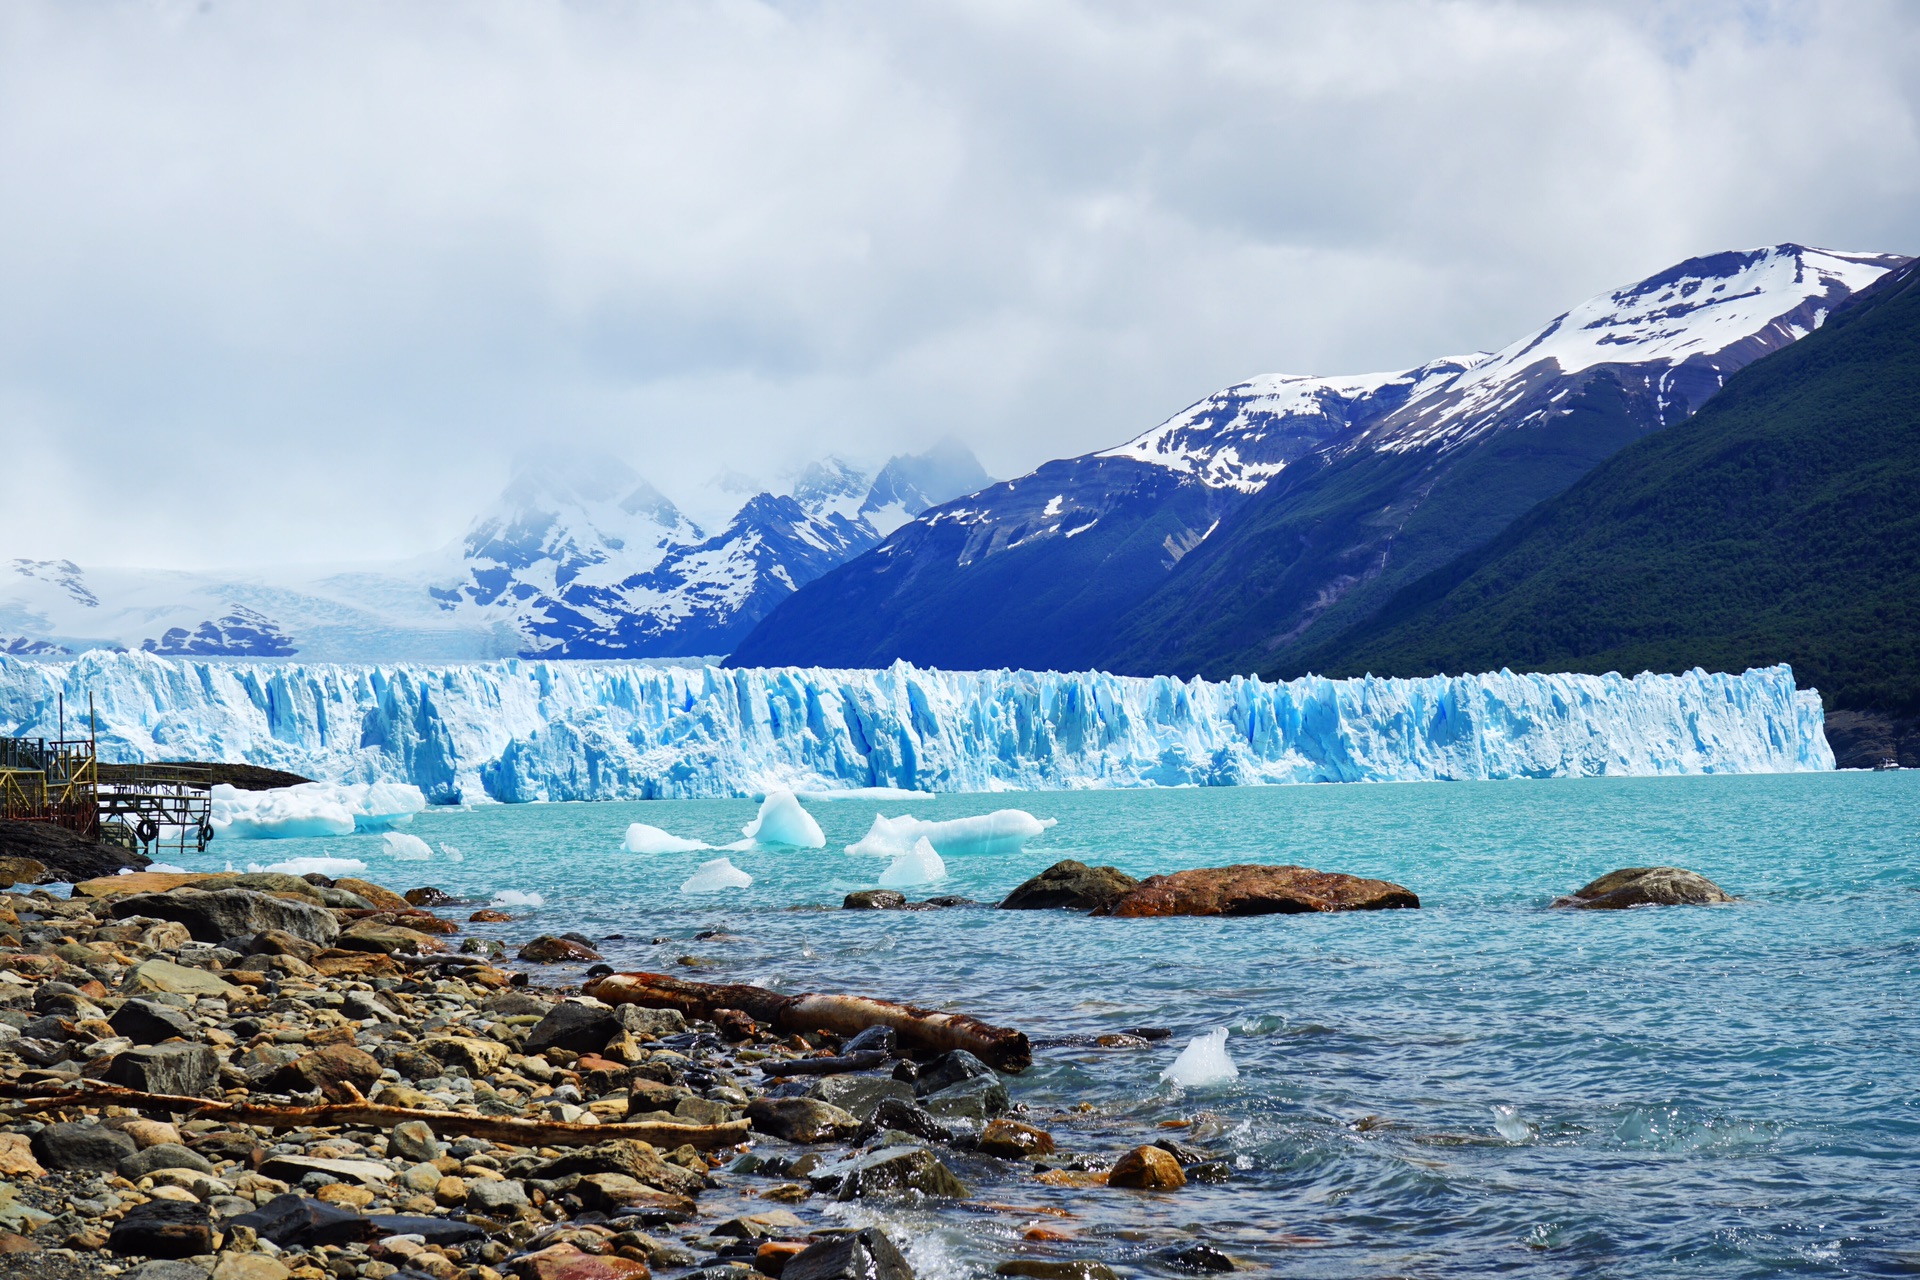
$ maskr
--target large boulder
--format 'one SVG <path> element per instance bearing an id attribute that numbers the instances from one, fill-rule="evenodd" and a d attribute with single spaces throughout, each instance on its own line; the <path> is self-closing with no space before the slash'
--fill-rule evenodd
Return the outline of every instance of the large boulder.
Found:
<path id="1" fill-rule="evenodd" d="M 752 1129 L 790 1142 L 811 1143 L 853 1139 L 863 1127 L 859 1118 L 839 1107 L 811 1098 L 758 1098 L 748 1106 L 747 1113 Z"/>
<path id="2" fill-rule="evenodd" d="M 1140 882 L 1111 866 L 1090 867 L 1076 860 L 1062 860 L 1019 885 L 999 904 L 1001 909 L 1065 909 L 1097 911 L 1110 906 L 1138 887 Z"/>
<path id="3" fill-rule="evenodd" d="M 1178 916 L 1238 916 L 1410 908 L 1418 908 L 1420 899 L 1413 892 L 1395 883 L 1289 865 L 1238 864 L 1226 867 L 1196 869 L 1151 877 L 1100 913 L 1119 918 Z"/>
<path id="4" fill-rule="evenodd" d="M 121 985 L 121 990 L 129 995 L 158 993 L 188 995 L 198 997 L 230 998 L 241 994 L 242 989 L 205 970 L 196 969 L 160 959 L 149 959 L 131 969 Z"/>
<path id="5" fill-rule="evenodd" d="M 553 1006 L 529 1032 L 521 1048 L 523 1053 L 535 1055 L 551 1047 L 567 1049 L 575 1053 L 600 1052 L 623 1029 L 612 1008 L 597 1002 L 589 1004 L 574 1000 L 565 1000 Z"/>
<path id="6" fill-rule="evenodd" d="M 1646 905 L 1711 905 L 1731 902 L 1736 900 L 1705 877 L 1687 870 L 1670 867 L 1647 867 L 1616 870 L 1597 879 L 1571 894 L 1553 901 L 1553 907 L 1584 909 L 1623 909 Z"/>
<path id="7" fill-rule="evenodd" d="M 313 943 L 329 945 L 340 935 L 340 923 L 330 910 L 314 903 L 282 897 L 252 889 L 230 888 L 199 890 L 188 888 L 165 893 L 131 895 L 114 899 L 110 909 L 115 917 L 141 916 L 176 921 L 186 926 L 196 941 L 211 942 L 254 935 L 271 930 L 281 930 Z"/>
<path id="8" fill-rule="evenodd" d="M 864 1123 L 871 1122 L 882 1102 L 890 1098 L 912 1105 L 914 1098 L 913 1085 L 889 1077 L 837 1074 L 820 1077 L 807 1087 L 803 1095 L 849 1112 Z"/>
<path id="9" fill-rule="evenodd" d="M 194 1023 L 178 1010 L 150 1001 L 136 998 L 127 1000 L 111 1017 L 110 1024 L 116 1034 L 128 1037 L 137 1044 L 155 1044 L 172 1039 L 197 1039 L 198 1030 Z"/>
<path id="10" fill-rule="evenodd" d="M 787 1261 L 780 1273 L 782 1280 L 914 1280 L 914 1272 L 884 1231 L 877 1227 L 868 1227 L 851 1234 L 831 1237 L 817 1241 Z"/>
<path id="11" fill-rule="evenodd" d="M 108 1249 L 116 1255 L 177 1259 L 212 1253 L 212 1224 L 208 1207 L 201 1203 L 164 1199 L 155 1199 L 131 1208 L 112 1229 L 108 1242 Z"/>
<path id="12" fill-rule="evenodd" d="M 68 1122 L 49 1125 L 32 1136 L 31 1152 L 41 1165 L 51 1170 L 86 1170 L 113 1173 L 122 1159 L 135 1154 L 138 1146 L 133 1138 L 118 1130 L 95 1125 Z"/>
<path id="13" fill-rule="evenodd" d="M 969 1194 L 965 1184 L 924 1147 L 897 1146 L 883 1148 L 816 1168 L 806 1176 L 816 1192 L 829 1193 L 842 1202 L 859 1198 L 908 1196 L 912 1193 L 933 1197 L 963 1198 Z"/>
<path id="14" fill-rule="evenodd" d="M 162 1044 L 135 1048 L 113 1056 L 107 1078 L 113 1083 L 150 1093 L 180 1096 L 199 1096 L 211 1089 L 218 1078 L 220 1062 L 210 1047 L 197 1043 L 172 1041 Z"/>
<path id="15" fill-rule="evenodd" d="M 343 1103 L 355 1101 L 363 1097 L 381 1077 L 383 1068 L 370 1054 L 352 1045 L 335 1044 L 322 1047 L 282 1066 L 265 1078 L 260 1087 L 272 1092 L 295 1093 L 319 1092 L 327 1102 Z"/>

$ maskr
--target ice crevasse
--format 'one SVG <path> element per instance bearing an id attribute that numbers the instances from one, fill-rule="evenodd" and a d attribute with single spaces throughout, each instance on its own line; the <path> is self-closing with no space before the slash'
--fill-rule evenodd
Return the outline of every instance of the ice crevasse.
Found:
<path id="1" fill-rule="evenodd" d="M 1417 679 L 1180 680 L 1087 673 L 947 672 L 897 664 L 880 670 L 657 668 L 621 663 L 511 661 L 441 665 L 237 663 L 94 651 L 59 663 L 0 657 L 0 733 L 51 734 L 60 693 L 71 707 L 94 695 L 104 759 L 132 762 L 168 759 L 232 760 L 295 770 L 334 784 L 412 783 L 433 803 L 730 796 L 878 787 L 943 792 L 1106 787 L 1802 771 L 1833 768 L 1817 694 L 1797 689 L 1789 667 L 1631 677 L 1510 673 Z"/>

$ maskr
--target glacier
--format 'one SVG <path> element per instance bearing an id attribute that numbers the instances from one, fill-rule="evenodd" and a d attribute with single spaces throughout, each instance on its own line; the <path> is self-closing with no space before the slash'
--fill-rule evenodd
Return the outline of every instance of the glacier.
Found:
<path id="1" fill-rule="evenodd" d="M 1807 771 L 1834 768 L 1817 693 L 1797 689 L 1790 667 L 1661 675 L 1494 674 L 1416 679 L 1191 680 L 1017 671 L 951 672 L 898 664 L 878 670 L 659 668 L 635 663 L 514 660 L 444 665 L 339 665 L 227 661 L 96 650 L 62 662 L 0 656 L 0 735 L 54 736 L 61 694 L 71 733 L 93 699 L 103 760 L 228 760 L 286 769 L 335 784 L 413 783 L 433 804 L 739 796 L 876 787 L 935 792 Z"/>

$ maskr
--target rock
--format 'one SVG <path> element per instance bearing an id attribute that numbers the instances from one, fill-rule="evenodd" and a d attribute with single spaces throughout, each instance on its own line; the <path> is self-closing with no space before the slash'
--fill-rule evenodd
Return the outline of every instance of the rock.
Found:
<path id="1" fill-rule="evenodd" d="M 540 935 L 522 946 L 517 953 L 519 960 L 538 963 L 590 962 L 603 958 L 594 948 L 569 939 L 546 935 Z"/>
<path id="2" fill-rule="evenodd" d="M 440 1171 L 433 1163 L 421 1162 L 413 1165 L 400 1173 L 398 1180 L 402 1187 L 417 1194 L 429 1194 L 435 1190 L 442 1175 Z"/>
<path id="3" fill-rule="evenodd" d="M 507 1046 L 497 1041 L 460 1036 L 430 1037 L 419 1046 L 421 1050 L 443 1064 L 464 1068 L 472 1079 L 480 1079 L 490 1075 L 501 1067 L 508 1054 Z"/>
<path id="4" fill-rule="evenodd" d="M 570 1243 L 560 1243 L 515 1259 L 510 1265 L 511 1273 L 522 1280 L 647 1280 L 651 1273 L 646 1263 L 616 1255 L 597 1255 L 585 1253 Z"/>
<path id="5" fill-rule="evenodd" d="M 846 895 L 843 901 L 843 910 L 904 910 L 907 905 L 907 898 L 898 891 L 882 889 L 856 891 Z"/>
<path id="6" fill-rule="evenodd" d="M 376 1198 L 375 1193 L 368 1188 L 339 1182 L 323 1185 L 314 1193 L 316 1198 L 331 1205 L 362 1212 L 366 1210 Z"/>
<path id="7" fill-rule="evenodd" d="M 726 1221 L 713 1228 L 711 1234 L 745 1240 L 757 1240 L 789 1238 L 807 1233 L 805 1224 L 788 1210 L 773 1210 L 760 1213 L 740 1216 Z"/>
<path id="8" fill-rule="evenodd" d="M 993 1274 L 1001 1276 L 1028 1277 L 1034 1280 L 1118 1280 L 1116 1273 L 1102 1262 L 1086 1259 L 1059 1260 L 1043 1259 L 1017 1259 L 997 1265 Z"/>
<path id="9" fill-rule="evenodd" d="M 206 1157 L 179 1144 L 163 1143 L 144 1148 L 119 1160 L 117 1169 L 121 1177 L 134 1181 L 163 1169 L 184 1169 L 206 1174 L 213 1173 L 213 1165 Z"/>
<path id="10" fill-rule="evenodd" d="M 365 919 L 356 922 L 340 934 L 334 945 L 339 949 L 366 951 L 389 955 L 397 954 L 420 955 L 444 951 L 444 946 L 437 939 L 415 929 L 374 919 Z"/>
<path id="11" fill-rule="evenodd" d="M 884 1025 L 874 1025 L 867 1028 L 844 1042 L 840 1051 L 843 1056 L 866 1052 L 880 1052 L 891 1056 L 897 1053 L 899 1045 L 898 1033 L 892 1028 Z"/>
<path id="12" fill-rule="evenodd" d="M 1226 867 L 1198 869 L 1151 877 L 1101 912 L 1119 918 L 1178 916 L 1233 916 L 1411 908 L 1419 907 L 1417 895 L 1395 883 L 1289 865 L 1238 864 Z"/>
<path id="13" fill-rule="evenodd" d="M 123 1122 L 118 1126 L 133 1139 L 141 1149 L 168 1143 L 181 1145 L 181 1135 L 174 1125 L 167 1122 L 143 1119 L 135 1119 Z"/>
<path id="14" fill-rule="evenodd" d="M 505 990 L 489 996 L 480 1004 L 483 1012 L 503 1017 L 527 1016 L 542 1017 L 553 1007 L 554 1001 L 536 996 L 520 990 Z"/>
<path id="15" fill-rule="evenodd" d="M 531 1055 L 552 1047 L 564 1048 L 577 1053 L 600 1052 L 622 1028 L 612 1009 L 604 1005 L 567 1000 L 557 1004 L 529 1031 L 521 1052 Z"/>
<path id="16" fill-rule="evenodd" d="M 377 910 L 406 910 L 411 904 L 400 894 L 366 880 L 353 877 L 342 877 L 333 882 L 334 888 L 353 893 L 369 901 Z"/>
<path id="17" fill-rule="evenodd" d="M 815 1143 L 850 1139 L 856 1136 L 862 1127 L 859 1118 L 840 1108 L 811 1098 L 763 1098 L 751 1102 L 746 1111 L 752 1129 L 789 1141 L 803 1143 Z"/>
<path id="18" fill-rule="evenodd" d="M 24 857 L 0 857 L 0 888 L 8 888 L 17 884 L 32 884 L 40 882 L 48 873 L 48 867 L 38 860 Z"/>
<path id="19" fill-rule="evenodd" d="M 875 1226 L 851 1234 L 818 1241 L 787 1261 L 780 1275 L 780 1280 L 915 1280 L 912 1269 L 884 1231 Z"/>
<path id="20" fill-rule="evenodd" d="M 36 1178 L 43 1177 L 46 1171 L 32 1155 L 32 1141 L 28 1135 L 9 1132 L 0 1132 L 0 1176 Z"/>
<path id="21" fill-rule="evenodd" d="M 913 1146 L 892 1146 L 818 1167 L 806 1176 L 816 1191 L 831 1192 L 841 1201 L 878 1196 L 892 1196 L 915 1192 L 929 1196 L 960 1198 L 968 1194 L 966 1186 L 927 1149 Z"/>
<path id="22" fill-rule="evenodd" d="M 211 1089 L 218 1078 L 220 1061 L 209 1046 L 176 1041 L 163 1044 L 134 1048 L 113 1056 L 107 1078 L 113 1083 L 151 1093 L 185 1096 L 201 1096 Z"/>
<path id="23" fill-rule="evenodd" d="M 376 1229 L 372 1220 L 322 1201 L 290 1194 L 276 1196 L 255 1211 L 231 1219 L 227 1226 L 250 1228 L 261 1238 L 279 1247 L 339 1245 L 371 1239 Z"/>
<path id="24" fill-rule="evenodd" d="M 1054 1139 L 1047 1131 L 1002 1118 L 992 1121 L 982 1133 L 979 1142 L 979 1149 L 987 1154 L 1009 1159 L 1019 1159 L 1052 1153 L 1055 1149 Z"/>
<path id="25" fill-rule="evenodd" d="M 468 918 L 469 923 L 500 923 L 511 922 L 513 918 L 509 913 L 497 909 L 483 908 L 470 914 Z"/>
<path id="26" fill-rule="evenodd" d="M 69 1122 L 50 1125 L 33 1136 L 31 1143 L 32 1156 L 45 1168 L 53 1170 L 90 1170 L 113 1173 L 121 1160 L 134 1154 L 137 1148 L 134 1140 L 121 1131 L 100 1126 Z"/>
<path id="27" fill-rule="evenodd" d="M 1197 1243 L 1186 1247 L 1165 1250 L 1161 1255 L 1171 1267 L 1185 1271 L 1213 1273 L 1229 1272 L 1238 1269 L 1232 1258 L 1216 1247 L 1206 1243 Z"/>
<path id="28" fill-rule="evenodd" d="M 1108 908 L 1139 886 L 1140 881 L 1110 866 L 1090 867 L 1076 860 L 1062 860 L 1017 886 L 999 905 L 1001 909 L 1064 909 L 1096 911 Z"/>
<path id="29" fill-rule="evenodd" d="M 407 905 L 422 909 L 456 902 L 455 896 L 434 886 L 420 886 L 406 891 L 401 895 Z"/>
<path id="30" fill-rule="evenodd" d="M 881 1102 L 863 1130 L 863 1134 L 869 1131 L 893 1130 L 925 1140 L 943 1143 L 952 1143 L 956 1136 L 955 1130 L 918 1105 L 888 1097 Z"/>
<path id="31" fill-rule="evenodd" d="M 635 1036 L 658 1038 L 686 1032 L 688 1023 L 680 1011 L 673 1009 L 648 1008 L 631 1004 L 622 1004 L 615 1008 L 615 1018 L 625 1031 Z"/>
<path id="32" fill-rule="evenodd" d="M 205 1269 L 193 1263 L 178 1260 L 162 1259 L 147 1262 L 124 1273 L 122 1280 L 208 1280 L 209 1274 Z"/>
<path id="33" fill-rule="evenodd" d="M 286 1264 L 263 1253 L 244 1253 L 227 1252 L 220 1254 L 213 1273 L 213 1280 L 288 1280 L 291 1273 Z"/>
<path id="34" fill-rule="evenodd" d="M 495 1220 L 511 1220 L 530 1204 L 523 1183 L 512 1179 L 475 1181 L 468 1184 L 467 1206 L 470 1211 Z"/>
<path id="35" fill-rule="evenodd" d="M 265 1176 L 296 1184 L 309 1172 L 321 1172 L 343 1181 L 351 1181 L 381 1191 L 395 1177 L 395 1171 L 385 1164 L 376 1161 L 319 1157 L 302 1155 L 280 1154 L 270 1156 L 261 1164 L 259 1172 Z"/>
<path id="36" fill-rule="evenodd" d="M 1673 867 L 1647 867 L 1616 870 L 1597 879 L 1571 894 L 1553 901 L 1552 907 L 1583 909 L 1623 909 L 1645 905 L 1708 905 L 1734 902 L 1734 898 L 1705 877 L 1693 872 Z"/>
<path id="37" fill-rule="evenodd" d="M 589 1208 L 611 1212 L 622 1208 L 637 1207 L 657 1211 L 679 1220 L 691 1219 L 695 1209 L 694 1200 L 687 1196 L 662 1191 L 654 1186 L 626 1174 L 609 1172 L 582 1175 L 573 1190 Z"/>
<path id="38" fill-rule="evenodd" d="M 363 1096 L 381 1078 L 383 1067 L 371 1055 L 351 1045 L 336 1044 L 325 1046 L 284 1065 L 266 1077 L 261 1087 L 270 1092 L 308 1093 L 318 1090 L 328 1102 L 349 1102 Z"/>
<path id="39" fill-rule="evenodd" d="M 113 1228 L 107 1242 L 108 1249 L 118 1255 L 177 1259 L 212 1253 L 212 1227 L 208 1208 L 199 1202 L 155 1199 L 131 1208 Z"/>
<path id="40" fill-rule="evenodd" d="M 126 874 L 110 873 L 75 883 L 73 897 L 104 899 L 138 894 L 165 893 L 177 888 L 189 886 L 212 886 L 229 883 L 237 877 L 232 873 L 164 873 L 136 871 Z"/>
<path id="41" fill-rule="evenodd" d="M 265 930 L 249 940 L 248 949 L 249 954 L 260 954 L 290 956 L 309 963 L 323 948 L 319 945 L 282 930 Z"/>
<path id="42" fill-rule="evenodd" d="M 539 1179 L 551 1180 L 574 1174 L 585 1176 L 601 1173 L 618 1173 L 681 1195 L 693 1195 L 703 1188 L 706 1176 L 664 1161 L 649 1144 L 627 1139 L 614 1139 L 594 1146 L 566 1152 L 534 1169 L 530 1176 Z"/>
<path id="43" fill-rule="evenodd" d="M 953 1050 L 935 1059 L 924 1067 L 914 1082 L 914 1092 L 919 1095 L 932 1094 L 969 1079 L 980 1077 L 998 1078 L 992 1068 L 977 1056 L 965 1050 Z"/>
<path id="44" fill-rule="evenodd" d="M 819 1078 L 806 1089 L 804 1096 L 824 1102 L 850 1113 L 864 1123 L 872 1121 L 882 1102 L 890 1098 L 912 1105 L 914 1098 L 913 1088 L 904 1082 L 885 1077 L 846 1075 L 831 1075 Z"/>
<path id="45" fill-rule="evenodd" d="M 425 1122 L 416 1120 L 409 1120 L 396 1125 L 388 1134 L 388 1152 L 390 1156 L 416 1161 L 432 1161 L 444 1154 L 445 1149 Z"/>
<path id="46" fill-rule="evenodd" d="M 983 1122 L 1008 1110 L 1011 1104 L 1007 1090 L 997 1076 L 990 1075 L 971 1078 L 920 1098 L 920 1105 L 933 1116 L 945 1119 L 966 1119 Z"/>
<path id="47" fill-rule="evenodd" d="M 230 998 L 240 994 L 240 989 L 208 972 L 157 959 L 150 959 L 134 967 L 122 982 L 122 990 L 131 995 L 151 993 L 178 994 L 219 998 Z"/>
<path id="48" fill-rule="evenodd" d="M 375 1214 L 363 1219 L 375 1239 L 397 1236 L 419 1235 L 425 1244 L 438 1246 L 455 1245 L 484 1238 L 485 1233 L 481 1228 L 461 1220 L 440 1217 L 405 1214 Z"/>
<path id="49" fill-rule="evenodd" d="M 1177 1160 L 1172 1154 L 1154 1146 L 1140 1146 L 1121 1157 L 1109 1172 L 1107 1183 L 1110 1187 L 1156 1190 L 1172 1190 L 1185 1186 L 1187 1180 Z"/>
<path id="50" fill-rule="evenodd" d="M 129 999 L 108 1020 L 115 1033 L 126 1037 L 141 1045 L 156 1044 L 169 1039 L 197 1039 L 197 1028 L 184 1014 L 172 1008 L 142 999 Z"/>
<path id="51" fill-rule="evenodd" d="M 109 910 L 117 919 L 140 915 L 184 924 L 196 940 L 216 943 L 228 938 L 249 936 L 269 930 L 281 930 L 311 942 L 329 946 L 340 933 L 340 924 L 331 911 L 314 903 L 293 900 L 250 889 L 225 887 L 208 890 L 189 890 L 155 894 L 139 894 L 114 899 Z"/>

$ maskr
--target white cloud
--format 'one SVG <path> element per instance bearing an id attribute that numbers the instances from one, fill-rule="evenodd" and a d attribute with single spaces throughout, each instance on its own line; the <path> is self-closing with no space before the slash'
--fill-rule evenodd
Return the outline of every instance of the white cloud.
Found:
<path id="1" fill-rule="evenodd" d="M 1418 3 L 1178 6 L 990 0 L 969 4 L 649 4 L 97 3 L 20 0 L 0 11 L 0 439 L 9 442 L 6 554 L 197 564 L 409 554 L 455 535 L 527 446 L 613 447 L 669 491 L 729 464 L 757 473 L 826 448 L 875 455 L 957 433 L 1000 474 L 1120 440 L 1220 385 L 1256 372 L 1369 370 L 1506 341 L 1578 299 L 1695 253 L 1788 240 L 1854 249 L 1920 250 L 1920 17 L 1898 0 L 1803 5 Z"/>

